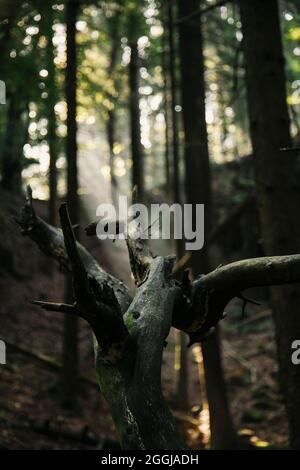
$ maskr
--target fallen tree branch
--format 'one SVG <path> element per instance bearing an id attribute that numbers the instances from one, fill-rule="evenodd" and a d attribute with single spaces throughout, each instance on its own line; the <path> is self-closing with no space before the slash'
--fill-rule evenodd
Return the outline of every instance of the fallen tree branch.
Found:
<path id="1" fill-rule="evenodd" d="M 36 433 L 44 435 L 56 440 L 61 439 L 66 439 L 71 441 L 88 445 L 93 446 L 98 446 L 101 442 L 101 440 L 93 434 L 91 432 L 86 426 L 81 431 L 77 431 L 65 429 L 60 429 L 56 427 L 48 420 L 41 423 L 33 421 L 31 419 L 24 423 L 15 423 L 11 425 L 14 429 L 18 429 L 23 430 L 32 431 Z"/>
<path id="2" fill-rule="evenodd" d="M 50 370 L 57 372 L 58 371 L 59 373 L 62 369 L 62 365 L 55 359 L 45 354 L 16 344 L 9 340 L 5 339 L 5 342 L 8 347 L 25 356 L 39 363 L 43 366 L 45 366 Z M 79 380 L 84 383 L 98 389 L 99 387 L 97 381 L 91 378 L 84 375 L 80 375 Z"/>

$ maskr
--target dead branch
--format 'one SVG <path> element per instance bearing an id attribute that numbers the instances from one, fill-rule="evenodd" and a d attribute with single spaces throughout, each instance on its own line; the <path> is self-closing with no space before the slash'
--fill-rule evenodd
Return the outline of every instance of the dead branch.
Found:
<path id="1" fill-rule="evenodd" d="M 175 310 L 175 320 L 190 336 L 190 344 L 203 340 L 211 328 L 213 328 L 219 321 L 223 319 L 223 313 L 226 306 L 234 297 L 241 297 L 242 291 L 252 287 L 279 285 L 295 283 L 300 283 L 300 255 L 294 255 L 254 258 L 236 262 L 220 267 L 209 273 L 202 276 L 193 283 L 191 303 L 189 314 L 190 321 L 184 325 L 178 317 L 180 315 Z M 174 313 L 173 315 L 173 325 L 174 323 Z"/>
<path id="2" fill-rule="evenodd" d="M 82 317 L 90 324 L 103 354 L 108 361 L 114 361 L 118 359 L 122 353 L 123 347 L 128 336 L 128 332 L 125 326 L 122 318 L 121 309 L 112 287 L 106 282 L 99 283 L 95 276 L 89 276 L 82 260 L 76 240 L 66 204 L 62 204 L 59 210 L 66 251 L 70 262 L 73 282 L 73 286 L 76 304 L 73 306 L 62 304 L 45 303 L 40 304 L 42 308 L 61 311 Z"/>
<path id="3" fill-rule="evenodd" d="M 92 446 L 97 446 L 101 443 L 101 439 L 94 435 L 88 427 L 84 427 L 81 431 L 77 431 L 69 429 L 63 429 L 56 426 L 48 420 L 41 422 L 36 421 L 29 419 L 24 423 L 14 423 L 9 425 L 15 429 L 31 431 L 40 434 L 44 435 L 57 440 L 60 439 L 66 439 L 75 442 L 80 442 L 80 443 Z"/>
<path id="4" fill-rule="evenodd" d="M 77 310 L 75 305 L 71 305 L 60 303 L 47 302 L 39 301 L 32 301 L 32 304 L 38 306 L 43 309 L 47 311 L 58 312 L 69 314 L 72 314 L 78 316 L 79 314 L 78 310 Z"/>
<path id="5" fill-rule="evenodd" d="M 20 214 L 15 220 L 21 229 L 22 234 L 32 239 L 39 247 L 42 252 L 48 256 L 54 259 L 58 262 L 59 266 L 66 270 L 71 270 L 70 261 L 68 257 L 63 236 L 62 230 L 55 228 L 48 224 L 36 215 L 33 207 L 31 190 L 28 187 L 26 203 L 21 209 Z M 77 242 L 77 247 L 80 254 L 80 258 L 85 268 L 87 273 L 91 278 L 95 278 L 100 285 L 107 285 L 113 289 L 120 305 L 122 313 L 126 311 L 132 299 L 127 288 L 122 282 L 106 272 L 101 268 L 95 258 L 81 245 Z"/>
<path id="6" fill-rule="evenodd" d="M 288 284 L 300 282 L 300 255 L 296 254 L 295 255 L 264 257 L 253 258 L 232 263 L 218 268 L 196 281 L 195 286 L 200 285 L 204 285 L 208 288 L 221 289 L 227 289 L 231 291 L 240 292 L 251 287 Z"/>
<path id="7" fill-rule="evenodd" d="M 230 1 L 232 0 L 220 0 L 214 4 L 206 7 L 207 8 L 201 8 L 192 13 L 188 15 L 178 19 L 175 23 L 177 25 L 181 25 L 189 21 L 199 18 L 215 9 L 225 5 Z"/>
<path id="8" fill-rule="evenodd" d="M 7 346 L 13 350 L 39 363 L 43 366 L 47 368 L 52 371 L 59 372 L 62 370 L 62 365 L 52 357 L 43 353 L 30 349 L 20 345 L 18 345 L 11 341 L 6 338 L 5 341 Z M 79 380 L 84 383 L 93 387 L 99 388 L 97 381 L 85 375 L 80 375 Z"/>
<path id="9" fill-rule="evenodd" d="M 224 309 L 229 301 L 236 296 L 240 296 L 243 290 L 257 286 L 286 284 L 294 282 L 300 282 L 300 254 L 280 257 L 264 257 L 241 261 L 220 267 L 196 280 L 191 286 L 191 298 L 187 296 L 183 285 L 178 284 L 172 318 L 172 325 L 188 333 L 193 341 L 202 341 L 211 328 L 215 326 L 223 317 Z M 75 269 L 82 270 L 82 264 L 86 271 L 88 287 L 85 295 L 92 291 L 92 297 L 98 296 L 98 300 L 105 297 L 102 307 L 103 311 L 102 318 L 106 318 L 98 329 L 106 329 L 112 317 L 116 322 L 121 333 L 122 342 L 127 335 L 120 323 L 118 313 L 111 314 L 112 304 L 115 311 L 118 304 L 123 315 L 131 304 L 132 299 L 126 287 L 120 281 L 106 273 L 98 264 L 96 260 L 78 243 L 74 243 L 73 235 L 71 234 L 72 245 L 71 254 L 75 248 L 79 254 L 79 262 L 75 253 Z M 68 259 L 62 232 L 50 226 L 35 215 L 31 195 L 29 191 L 28 200 L 18 220 L 23 232 L 35 241 L 45 253 L 56 259 L 67 268 L 71 270 L 71 264 Z M 132 270 L 135 276 L 137 287 L 146 282 L 153 258 L 144 240 L 139 239 L 135 240 L 128 237 L 127 242 Z M 246 200 L 233 211 L 228 219 L 233 220 L 240 215 L 251 202 L 253 197 L 249 196 Z M 228 226 L 227 219 L 220 227 L 220 231 L 226 230 Z M 213 241 L 219 232 L 219 228 L 209 238 Z M 82 316 L 87 317 L 86 309 L 81 309 Z"/>
<path id="10" fill-rule="evenodd" d="M 246 260 L 219 267 L 210 273 L 203 275 L 192 283 L 186 273 L 182 282 L 176 282 L 172 274 L 174 258 L 166 257 L 153 257 L 144 239 L 127 235 L 127 244 L 132 270 L 135 277 L 137 289 L 133 301 L 124 285 L 101 269 L 95 259 L 76 241 L 66 205 L 61 205 L 60 214 L 63 233 L 35 217 L 31 194 L 18 222 L 24 233 L 37 242 L 44 252 L 58 260 L 63 260 L 65 266 L 71 271 L 76 303 L 72 305 L 43 302 L 39 304 L 42 308 L 79 315 L 88 321 L 95 335 L 96 367 L 100 387 L 109 407 L 119 435 L 122 447 L 126 449 L 183 449 L 184 445 L 175 425 L 174 420 L 162 396 L 160 377 L 164 342 L 172 325 L 189 334 L 191 344 L 202 341 L 224 316 L 224 309 L 230 300 L 236 296 L 242 297 L 242 291 L 250 287 L 300 282 L 300 255 L 265 257 Z"/>

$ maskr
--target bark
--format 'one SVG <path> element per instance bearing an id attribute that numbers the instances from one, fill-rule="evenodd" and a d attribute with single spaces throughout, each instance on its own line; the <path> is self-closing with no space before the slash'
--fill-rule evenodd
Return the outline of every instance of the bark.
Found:
<path id="1" fill-rule="evenodd" d="M 140 200 L 143 201 L 144 195 L 143 162 L 143 153 L 141 141 L 140 109 L 139 104 L 139 57 L 137 39 L 130 42 L 131 56 L 129 66 L 129 79 L 130 101 L 130 126 L 131 142 L 132 164 L 132 187 L 137 186 Z"/>
<path id="2" fill-rule="evenodd" d="M 77 101 L 76 97 L 77 83 L 77 61 L 76 38 L 76 22 L 78 10 L 78 4 L 76 0 L 67 0 L 66 5 L 67 50 L 66 84 L 67 120 L 66 154 L 67 162 L 67 199 L 70 210 L 70 216 L 73 224 L 78 223 L 79 217 L 79 205 L 77 192 L 78 184 L 77 157 L 77 132 L 76 113 Z M 66 406 L 74 406 L 76 399 L 76 393 L 78 381 L 79 369 L 78 328 L 78 318 L 75 316 L 65 316 L 64 328 L 63 349 L 63 401 Z M 72 296 L 72 290 L 70 278 L 66 277 L 66 300 L 69 301 Z"/>
<path id="3" fill-rule="evenodd" d="M 178 0 L 178 12 L 179 18 L 190 18 L 189 22 L 180 22 L 179 33 L 183 115 L 185 138 L 185 187 L 187 203 L 192 205 L 195 212 L 197 204 L 205 204 L 205 241 L 211 229 L 211 175 L 209 158 L 208 141 L 205 113 L 205 92 L 202 27 L 198 18 L 194 19 L 193 14 L 200 6 L 199 0 L 187 0 L 183 2 Z M 229 409 L 222 366 L 218 330 L 202 346 L 207 394 L 210 413 L 211 437 L 211 447 L 216 448 L 232 448 L 237 446 L 237 437 L 233 425 Z M 209 271 L 209 258 L 207 246 L 202 249 L 192 253 L 191 264 L 194 275 Z M 190 47 L 191 43 L 195 47 Z"/>
<path id="4" fill-rule="evenodd" d="M 242 0 L 239 2 L 244 37 L 243 46 L 245 63 L 251 138 L 254 152 L 254 159 L 259 209 L 264 245 L 266 254 L 286 255 L 299 250 L 300 240 L 300 224 L 297 216 L 300 205 L 299 185 L 296 179 L 296 162 L 291 154 L 279 150 L 285 147 L 291 147 L 290 124 L 286 99 L 284 64 L 278 8 L 278 3 L 274 0 L 267 0 L 263 2 L 256 0 L 250 2 Z M 290 429 L 290 439 L 292 447 L 300 450 L 300 396 L 298 392 L 300 385 L 300 369 L 292 364 L 290 354 L 292 341 L 300 336 L 300 289 L 297 285 L 284 288 L 272 289 L 272 295 L 281 381 L 285 399 Z"/>
<path id="5" fill-rule="evenodd" d="M 52 242 L 49 246 L 45 236 L 42 246 L 53 253 L 63 264 L 67 262 L 70 266 L 72 273 L 76 304 L 66 306 L 43 303 L 43 308 L 81 316 L 89 322 L 95 334 L 96 366 L 101 390 L 106 398 L 117 429 L 122 447 L 126 449 L 183 449 L 184 445 L 175 425 L 175 422 L 162 396 L 160 379 L 163 345 L 171 325 L 173 306 L 177 290 L 176 286 L 170 275 L 174 259 L 160 257 L 153 259 L 145 246 L 141 252 L 140 241 L 128 240 L 128 248 L 137 284 L 137 290 L 133 301 L 124 285 L 111 276 L 106 275 L 88 253 L 76 244 L 66 206 L 62 206 L 60 210 L 64 241 L 61 232 L 53 229 L 36 217 L 28 206 L 20 220 L 21 225 L 27 233 L 41 240 L 40 230 L 45 231 Z M 66 249 L 60 250 L 64 244 Z"/>
<path id="6" fill-rule="evenodd" d="M 283 283 L 300 282 L 300 255 L 243 260 L 215 270 L 190 284 L 186 278 L 181 284 L 172 277 L 173 258 L 153 257 L 142 240 L 127 239 L 127 243 L 132 270 L 137 287 L 134 299 L 122 282 L 105 272 L 96 261 L 75 239 L 66 205 L 61 205 L 60 214 L 62 230 L 54 228 L 35 215 L 30 191 L 28 190 L 28 199 L 17 220 L 23 234 L 31 238 L 47 254 L 72 273 L 75 303 L 70 305 L 42 302 L 42 309 L 59 312 L 69 316 L 83 317 L 90 325 L 95 335 L 96 368 L 101 391 L 110 409 L 123 449 L 183 449 L 184 444 L 162 395 L 160 379 L 164 341 L 172 325 L 190 334 L 191 342 L 203 340 L 209 331 L 223 316 L 224 309 L 228 302 L 243 289 L 255 285 L 269 285 Z"/>

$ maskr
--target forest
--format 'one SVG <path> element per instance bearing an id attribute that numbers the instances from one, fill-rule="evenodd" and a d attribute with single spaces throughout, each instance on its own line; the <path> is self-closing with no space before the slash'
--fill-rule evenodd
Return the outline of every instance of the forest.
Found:
<path id="1" fill-rule="evenodd" d="M 0 450 L 157 450 L 161 451 L 252 450 L 300 450 L 300 191 L 300 1 L 291 0 L 0 0 Z"/>

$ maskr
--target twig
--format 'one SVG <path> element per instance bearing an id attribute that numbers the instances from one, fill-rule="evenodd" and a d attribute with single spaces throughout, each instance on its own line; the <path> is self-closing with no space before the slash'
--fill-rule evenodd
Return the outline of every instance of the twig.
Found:
<path id="1" fill-rule="evenodd" d="M 200 17 L 219 7 L 223 6 L 231 1 L 232 0 L 221 0 L 212 5 L 208 6 L 205 8 L 201 8 L 197 10 L 190 14 L 180 18 L 176 21 L 175 22 L 176 25 L 180 25 L 189 21 Z"/>
<path id="2" fill-rule="evenodd" d="M 248 298 L 242 294 L 240 293 L 241 294 L 237 295 L 237 298 L 241 299 L 243 301 L 242 310 L 242 319 L 245 315 L 245 309 L 247 305 L 247 303 L 250 303 L 258 306 L 262 304 L 261 303 L 255 300 Z"/>
<path id="3" fill-rule="evenodd" d="M 283 152 L 300 152 L 300 147 L 289 147 L 285 148 L 281 148 L 280 151 Z"/>
<path id="4" fill-rule="evenodd" d="M 68 212 L 67 203 L 62 203 L 59 209 L 61 224 L 63 232 L 65 245 L 68 256 L 71 264 L 74 283 L 74 287 L 76 298 L 82 291 L 86 292 L 88 289 L 88 284 L 87 273 L 82 261 L 80 257 L 73 229 Z"/>
<path id="5" fill-rule="evenodd" d="M 219 238 L 223 234 L 232 227 L 233 223 L 240 218 L 249 207 L 253 204 L 255 200 L 255 196 L 253 194 L 249 194 L 244 200 L 231 210 L 226 218 L 212 230 L 208 236 L 207 240 L 205 242 L 206 246 L 209 246 L 216 242 Z M 187 264 L 191 258 L 191 253 L 185 253 L 177 262 L 174 267 L 173 275 L 175 274 L 187 265 Z"/>
<path id="6" fill-rule="evenodd" d="M 40 301 L 32 301 L 31 303 L 34 305 L 38 306 L 43 309 L 47 311 L 58 312 L 64 313 L 71 314 L 78 316 L 78 312 L 75 306 L 61 303 L 46 302 Z"/>
<path id="7" fill-rule="evenodd" d="M 243 321 L 239 323 L 239 327 L 256 322 L 271 316 L 272 314 L 271 310 L 267 311 L 264 311 L 252 317 L 252 316 L 243 320 Z"/>

